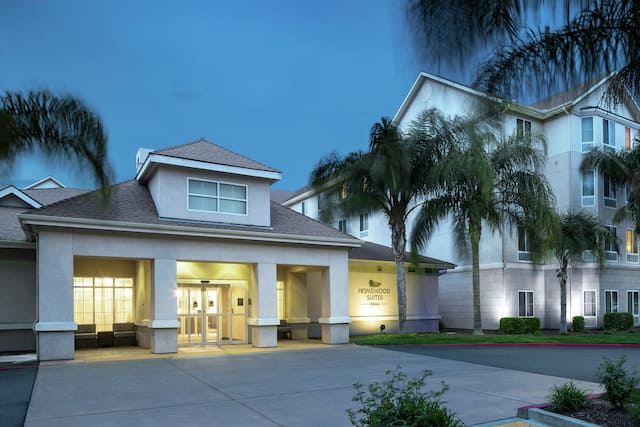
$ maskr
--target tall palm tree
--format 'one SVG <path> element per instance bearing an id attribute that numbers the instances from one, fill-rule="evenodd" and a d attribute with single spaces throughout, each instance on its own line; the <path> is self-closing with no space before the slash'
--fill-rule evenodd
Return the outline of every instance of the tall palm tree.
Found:
<path id="1" fill-rule="evenodd" d="M 429 225 L 434 215 L 445 210 L 449 212 L 452 223 L 455 240 L 462 255 L 467 255 L 470 247 L 472 272 L 473 312 L 473 334 L 482 334 L 480 290 L 479 259 L 480 255 L 479 246 L 484 226 L 491 232 L 502 232 L 505 227 L 511 230 L 522 226 L 529 236 L 532 254 L 538 259 L 543 253 L 543 238 L 538 231 L 543 223 L 550 220 L 549 213 L 554 197 L 542 170 L 546 153 L 546 143 L 539 135 L 523 136 L 514 135 L 506 140 L 496 140 L 495 133 L 481 124 L 470 122 L 458 129 L 454 138 L 456 145 L 446 160 L 436 165 L 433 172 L 444 185 L 420 208 L 412 233 L 412 249 L 422 249 L 427 243 Z"/>
<path id="2" fill-rule="evenodd" d="M 99 116 L 78 99 L 70 96 L 56 96 L 47 91 L 31 91 L 26 93 L 18 92 L 6 92 L 0 99 L 0 160 L 4 171 L 8 170 L 20 153 L 39 152 L 52 157 L 61 157 L 81 161 L 79 167 L 88 167 L 93 176 L 98 187 L 106 189 L 111 179 L 112 173 L 107 157 L 107 137 Z"/>
<path id="3" fill-rule="evenodd" d="M 343 157 L 335 152 L 321 160 L 311 174 L 311 182 L 314 188 L 323 195 L 325 214 L 339 211 L 348 215 L 380 210 L 386 217 L 391 233 L 392 248 L 395 256 L 398 299 L 399 332 L 406 332 L 406 286 L 405 269 L 407 237 L 406 232 L 406 222 L 410 213 L 419 206 L 421 197 L 427 189 L 434 185 L 430 172 L 434 165 L 446 155 L 450 123 L 434 110 L 423 112 L 404 133 L 387 118 L 382 118 L 381 122 L 373 125 L 370 132 L 368 150 L 353 152 Z M 423 232 L 428 237 L 435 219 L 430 222 L 426 219 Z"/>
<path id="4" fill-rule="evenodd" d="M 581 259 L 582 255 L 585 251 L 591 251 L 602 268 L 605 262 L 604 247 L 606 239 L 615 239 L 611 232 L 594 216 L 584 211 L 578 212 L 569 212 L 562 214 L 555 214 L 554 226 L 549 235 L 548 245 L 559 265 L 557 276 L 559 280 L 560 288 L 560 334 L 567 334 L 567 323 L 566 319 L 567 307 L 567 293 L 566 286 L 568 274 L 568 268 L 573 261 Z"/>
<path id="5" fill-rule="evenodd" d="M 617 104 L 626 98 L 628 91 L 638 100 L 640 95 L 640 0 L 566 0 L 562 2 L 538 0 L 406 0 L 405 6 L 407 21 L 417 49 L 428 63 L 447 67 L 464 65 L 468 69 L 470 56 L 479 49 L 485 52 L 485 61 L 478 71 L 475 86 L 492 94 L 508 99 L 533 95 L 541 97 L 616 71 L 607 90 L 609 100 Z M 551 30 L 545 24 L 559 24 Z"/>

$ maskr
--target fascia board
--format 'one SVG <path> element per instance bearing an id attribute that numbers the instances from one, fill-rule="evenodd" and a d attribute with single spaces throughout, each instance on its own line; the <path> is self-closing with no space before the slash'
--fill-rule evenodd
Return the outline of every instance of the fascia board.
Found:
<path id="1" fill-rule="evenodd" d="M 361 247 L 361 241 L 354 239 L 332 238 L 319 238 L 311 236 L 295 235 L 276 233 L 267 233 L 255 231 L 212 229 L 206 229 L 194 227 L 136 223 L 113 221 L 104 221 L 88 219 L 59 217 L 45 217 L 40 215 L 24 214 L 16 214 L 23 225 L 59 227 L 94 230 L 154 234 L 195 237 L 201 237 L 270 242 L 303 244 L 324 246 L 347 247 Z"/>
<path id="2" fill-rule="evenodd" d="M 36 244 L 34 242 L 20 241 L 0 241 L 0 248 L 6 248 L 27 249 L 32 249 L 36 248 Z"/>
<path id="3" fill-rule="evenodd" d="M 135 178 L 140 182 L 144 182 L 151 170 L 151 164 L 169 165 L 217 172 L 253 177 L 277 181 L 281 179 L 281 172 L 267 171 L 219 164 L 167 156 L 160 154 L 152 154 L 148 155 L 144 163 L 137 173 Z"/>
<path id="4" fill-rule="evenodd" d="M 287 207 L 289 207 L 301 201 L 307 200 L 308 199 L 318 193 L 315 189 L 311 189 L 309 190 L 290 199 L 289 199 L 282 203 L 282 206 Z"/>
<path id="5" fill-rule="evenodd" d="M 37 209 L 43 206 L 40 203 L 23 192 L 14 186 L 10 185 L 0 190 L 0 200 L 10 194 L 14 195 L 24 202 Z"/>
<path id="6" fill-rule="evenodd" d="M 360 265 L 366 265 L 387 264 L 395 266 L 395 261 L 383 260 L 360 259 L 356 258 L 349 258 L 349 264 Z M 422 268 L 427 268 L 450 269 L 455 269 L 456 265 L 451 263 L 444 262 L 440 263 L 431 263 L 419 262 L 417 265 Z M 410 261 L 405 261 L 405 265 L 409 266 L 415 264 Z"/>

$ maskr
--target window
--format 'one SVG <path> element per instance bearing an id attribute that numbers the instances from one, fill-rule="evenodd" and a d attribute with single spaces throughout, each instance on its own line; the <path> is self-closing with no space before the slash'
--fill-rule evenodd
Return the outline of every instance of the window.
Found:
<path id="1" fill-rule="evenodd" d="M 610 121 L 603 118 L 603 143 L 606 148 L 611 148 L 615 149 L 615 122 Z"/>
<path id="2" fill-rule="evenodd" d="M 244 185 L 237 185 L 218 182 L 192 179 L 188 179 L 188 206 L 189 210 L 209 212 L 214 212 L 246 215 L 247 211 L 247 187 Z"/>
<path id="3" fill-rule="evenodd" d="M 277 281 L 276 285 L 277 307 L 277 314 L 279 320 L 286 320 L 285 292 L 285 285 L 283 281 Z"/>
<path id="4" fill-rule="evenodd" d="M 631 143 L 631 132 L 630 128 L 626 127 L 625 128 L 625 148 L 626 150 L 630 150 L 632 148 Z"/>
<path id="5" fill-rule="evenodd" d="M 518 227 L 518 261 L 531 261 L 530 249 L 529 240 L 528 236 L 524 227 Z"/>
<path id="6" fill-rule="evenodd" d="M 618 291 L 616 290 L 605 290 L 605 311 L 606 313 L 613 312 L 618 312 Z"/>
<path id="7" fill-rule="evenodd" d="M 593 146 L 593 117 L 583 117 L 581 120 L 581 131 L 582 151 L 585 152 L 589 151 Z"/>
<path id="8" fill-rule="evenodd" d="M 637 234 L 631 229 L 626 229 L 626 258 L 627 262 L 632 263 L 640 263 L 640 257 L 638 251 L 638 245 Z"/>
<path id="9" fill-rule="evenodd" d="M 518 138 L 532 139 L 531 138 L 531 129 L 532 131 L 531 123 L 530 121 L 518 118 L 517 120 L 516 118 L 516 134 Z"/>
<path id="10" fill-rule="evenodd" d="M 615 186 L 607 175 L 604 175 L 603 179 L 604 183 L 603 187 L 604 203 L 605 207 L 615 208 L 617 205 L 617 197 L 616 190 Z"/>
<path id="11" fill-rule="evenodd" d="M 617 231 L 616 227 L 612 226 L 606 226 L 609 232 L 607 237 L 604 242 L 605 258 L 608 261 L 617 261 Z"/>
<path id="12" fill-rule="evenodd" d="M 588 317 L 596 317 L 596 290 L 584 290 L 584 301 L 583 316 Z"/>
<path id="13" fill-rule="evenodd" d="M 96 324 L 96 331 L 111 331 L 113 323 L 133 322 L 133 278 L 105 278 L 75 277 L 74 282 L 74 322 L 78 324 Z"/>
<path id="14" fill-rule="evenodd" d="M 638 324 L 638 321 L 640 317 L 639 306 L 640 295 L 640 291 L 636 290 L 627 290 L 627 312 L 631 313 L 634 318 L 634 324 Z"/>
<path id="15" fill-rule="evenodd" d="M 360 233 L 360 237 L 368 237 L 368 213 L 362 213 L 360 216 L 360 225 L 359 229 Z"/>
<path id="16" fill-rule="evenodd" d="M 589 171 L 584 171 L 582 174 L 582 206 L 594 206 L 595 201 L 595 197 L 594 176 L 593 170 Z"/>
<path id="17" fill-rule="evenodd" d="M 347 223 L 346 219 L 342 219 L 338 221 L 338 230 L 344 233 L 347 233 Z"/>
<path id="18" fill-rule="evenodd" d="M 518 291 L 519 307 L 518 317 L 533 317 L 533 291 L 524 290 L 526 291 Z"/>
<path id="19" fill-rule="evenodd" d="M 306 215 L 306 206 L 304 200 L 301 205 L 301 211 L 302 215 Z"/>

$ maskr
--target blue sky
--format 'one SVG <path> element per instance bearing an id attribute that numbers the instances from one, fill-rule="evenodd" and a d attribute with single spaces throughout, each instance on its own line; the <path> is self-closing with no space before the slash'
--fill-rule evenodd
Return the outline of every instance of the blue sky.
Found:
<path id="1" fill-rule="evenodd" d="M 6 1 L 0 2 L 0 47 L 0 90 L 9 91 L 47 88 L 57 93 L 69 93 L 81 97 L 102 117 L 109 136 L 109 154 L 119 182 L 134 177 L 134 157 L 138 147 L 160 148 L 189 142 L 202 137 L 283 171 L 283 178 L 276 188 L 296 189 L 306 184 L 311 170 L 321 157 L 333 150 L 344 153 L 366 147 L 369 127 L 383 115 L 392 117 L 420 71 L 403 26 L 401 2 L 393 0 L 310 1 L 302 0 L 170 2 L 148 1 Z M 92 187 L 91 181 L 66 164 L 56 164 L 30 155 L 21 159 L 10 174 L 10 181 L 22 185 L 52 174 L 71 187 Z"/>

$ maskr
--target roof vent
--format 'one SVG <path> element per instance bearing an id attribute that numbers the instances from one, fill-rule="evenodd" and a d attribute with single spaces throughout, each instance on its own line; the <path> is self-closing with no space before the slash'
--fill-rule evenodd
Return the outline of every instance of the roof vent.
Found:
<path id="1" fill-rule="evenodd" d="M 153 149 L 145 148 L 139 148 L 136 155 L 136 172 L 138 172 L 148 156 L 152 151 L 155 151 Z"/>

